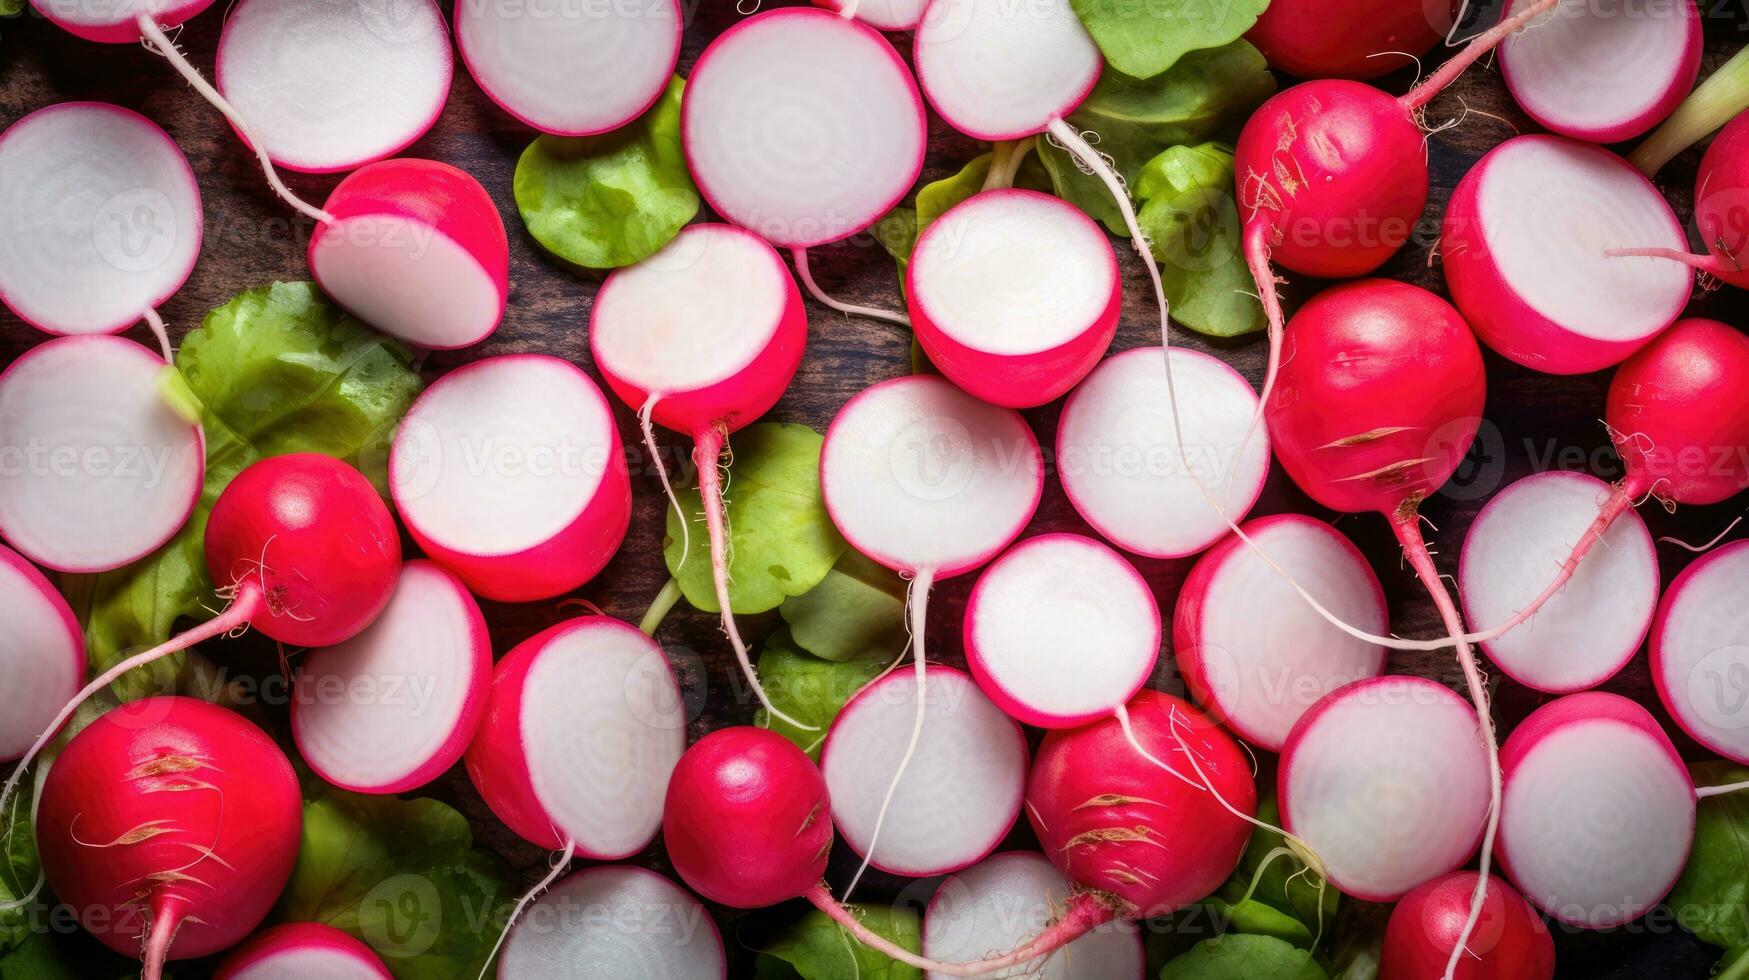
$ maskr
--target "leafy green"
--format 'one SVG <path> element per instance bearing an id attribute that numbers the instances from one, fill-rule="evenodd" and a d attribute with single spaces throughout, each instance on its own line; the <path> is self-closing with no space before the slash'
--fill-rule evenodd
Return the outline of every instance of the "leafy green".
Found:
<path id="1" fill-rule="evenodd" d="M 879 660 L 863 659 L 837 662 L 820 659 L 798 649 L 788 629 L 779 629 L 767 642 L 758 659 L 758 671 L 767 694 L 780 711 L 816 727 L 814 731 L 801 729 L 760 709 L 755 724 L 781 734 L 817 760 L 823 734 L 847 701 L 886 667 Z"/>
<path id="2" fill-rule="evenodd" d="M 680 111 L 684 82 L 676 76 L 665 93 L 640 119 L 608 134 L 586 137 L 539 136 L 522 155 L 513 178 L 513 191 L 520 213 L 531 235 L 549 251 L 570 263 L 592 269 L 611 269 L 633 264 L 662 249 L 697 212 L 700 199 L 686 166 L 681 142 Z"/>
<path id="3" fill-rule="evenodd" d="M 1749 945 L 1730 948 L 1715 966 L 1711 975 L 1712 980 L 1749 980 Z"/>
<path id="4" fill-rule="evenodd" d="M 1319 887 L 1319 882 L 1299 857 L 1286 852 L 1287 842 L 1279 833 L 1258 828 L 1254 830 L 1236 869 L 1214 896 L 1235 912 L 1234 929 L 1244 932 L 1259 932 L 1288 939 L 1287 931 L 1297 935 L 1303 929 L 1307 947 L 1313 938 L 1332 934 L 1340 896 L 1334 886 Z M 1259 800 L 1256 817 L 1261 823 L 1280 826 L 1281 820 L 1277 799 L 1271 794 Z M 1272 917 L 1242 906 L 1261 905 L 1298 923 L 1300 930 L 1291 929 Z M 1247 923 L 1265 928 L 1246 928 Z"/>
<path id="5" fill-rule="evenodd" d="M 90 964 L 74 963 L 63 948 L 64 943 L 52 932 L 38 931 L 24 934 L 18 943 L 0 956 L 0 976 L 10 980 L 15 977 L 25 980 L 93 980 L 89 970 Z M 119 970 L 97 974 L 103 977 L 122 978 L 137 975 L 138 965 L 133 970 L 125 973 Z"/>
<path id="6" fill-rule="evenodd" d="M 1729 793 L 1701 799 L 1698 805 L 1695 832 L 1688 862 L 1667 900 L 1679 923 L 1705 942 L 1727 949 L 1749 944 L 1749 796 Z M 1696 786 L 1727 784 L 1749 779 L 1749 769 L 1721 762 L 1691 764 L 1691 772 Z"/>
<path id="7" fill-rule="evenodd" d="M 1233 933 L 1201 941 L 1185 953 L 1172 959 L 1159 973 L 1160 980 L 1253 980 L 1264 977 L 1274 980 L 1327 980 L 1327 974 L 1307 951 L 1270 936 Z"/>
<path id="8" fill-rule="evenodd" d="M 1151 78 L 1175 66 L 1188 53 L 1222 46 L 1239 39 L 1249 29 L 1268 5 L 1268 0 L 1225 0 L 1216 4 L 1201 0 L 1071 0 L 1071 4 L 1113 68 L 1134 78 Z"/>
<path id="9" fill-rule="evenodd" d="M 921 980 L 923 973 L 858 943 L 820 911 L 811 908 L 757 953 L 754 980 Z M 920 921 L 916 913 L 907 909 L 852 905 L 846 907 L 871 930 L 915 953 L 921 949 Z"/>
<path id="10" fill-rule="evenodd" d="M 914 247 L 918 231 L 918 214 L 916 209 L 911 207 L 897 207 L 881 218 L 872 228 L 872 235 L 895 260 L 900 269 L 901 282 Z"/>
<path id="11" fill-rule="evenodd" d="M 848 547 L 820 585 L 803 594 L 786 599 L 778 609 L 791 630 L 796 646 L 816 657 L 834 662 L 865 658 L 892 659 L 906 643 L 905 620 L 906 585 L 899 575 Z"/>
<path id="12" fill-rule="evenodd" d="M 1231 337 L 1264 329 L 1265 317 L 1242 253 L 1242 233 L 1234 189 L 1234 159 L 1232 153 L 1216 143 L 1192 147 L 1170 147 L 1143 167 L 1135 183 L 1134 192 L 1141 207 L 1137 218 L 1159 262 L 1174 321 L 1210 336 Z"/>
<path id="13" fill-rule="evenodd" d="M 826 513 L 819 481 L 819 461 L 823 438 L 805 425 L 761 422 L 733 435 L 733 464 L 724 483 L 725 511 L 728 525 L 730 568 L 730 601 L 735 613 L 745 615 L 773 610 L 791 596 L 801 595 L 821 584 L 847 546 Z M 664 554 L 669 571 L 679 583 L 688 602 L 702 611 L 718 612 L 700 494 L 696 488 L 676 492 L 693 532 L 686 548 L 679 515 L 669 508 Z"/>
<path id="14" fill-rule="evenodd" d="M 26 0 L 0 0 L 0 17 L 10 17 L 15 16 L 22 12 L 24 8 Z"/>
<path id="15" fill-rule="evenodd" d="M 40 868 L 31 817 L 34 793 L 32 780 L 24 779 L 8 806 L 7 814 L 0 814 L 0 904 L 11 904 L 19 901 L 35 887 L 39 879 Z M 0 954 L 11 950 L 25 942 L 31 932 L 30 921 L 34 910 L 31 905 L 19 908 L 0 911 Z M 11 976 L 1 971 L 0 976 Z"/>

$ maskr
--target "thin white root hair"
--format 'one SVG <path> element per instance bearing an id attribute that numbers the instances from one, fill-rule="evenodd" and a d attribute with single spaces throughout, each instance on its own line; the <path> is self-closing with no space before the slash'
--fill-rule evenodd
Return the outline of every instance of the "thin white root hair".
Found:
<path id="1" fill-rule="evenodd" d="M 142 318 L 150 331 L 158 342 L 164 358 L 167 364 L 174 365 L 174 352 L 168 334 L 166 325 L 160 314 L 155 309 L 148 307 L 142 314 Z"/>
<path id="2" fill-rule="evenodd" d="M 1727 526 L 1710 540 L 1700 545 L 1691 544 L 1673 536 L 1661 536 L 1656 540 L 1660 543 L 1668 543 L 1677 546 L 1694 553 L 1701 553 L 1709 550 L 1716 545 L 1728 535 L 1745 519 L 1741 515 L 1731 521 Z"/>
<path id="3" fill-rule="evenodd" d="M 575 854 L 575 840 L 567 839 L 563 848 L 548 874 L 531 890 L 522 896 L 513 908 L 503 928 L 483 964 L 477 980 L 484 980 L 488 972 L 519 917 L 528 905 L 549 888 L 568 867 Z"/>
<path id="4" fill-rule="evenodd" d="M 653 410 L 662 397 L 661 393 L 651 393 L 637 412 L 645 446 L 655 467 L 665 495 L 677 518 L 681 528 L 683 549 L 679 565 L 684 566 L 690 552 L 690 532 L 688 516 L 682 508 L 673 487 L 667 467 L 656 439 L 652 417 Z"/>
<path id="5" fill-rule="evenodd" d="M 809 264 L 808 250 L 804 248 L 792 249 L 792 256 L 799 276 L 810 295 L 820 303 L 845 314 L 885 321 L 909 328 L 911 324 L 909 317 L 903 314 L 872 307 L 846 303 L 836 299 L 825 293 L 813 278 Z"/>

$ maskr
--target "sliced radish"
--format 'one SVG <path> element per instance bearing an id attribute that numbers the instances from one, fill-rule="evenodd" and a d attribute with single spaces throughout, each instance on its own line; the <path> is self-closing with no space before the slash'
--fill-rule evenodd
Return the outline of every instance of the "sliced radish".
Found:
<path id="1" fill-rule="evenodd" d="M 542 355 L 508 355 L 479 360 L 450 372 L 427 389 L 404 417 L 390 453 L 390 486 L 397 508 L 410 533 L 429 556 L 461 577 L 478 596 L 503 601 L 532 601 L 569 592 L 596 575 L 618 549 L 630 521 L 630 487 L 621 446 L 607 401 L 587 375 L 569 362 Z"/>
<path id="2" fill-rule="evenodd" d="M 180 149 L 162 129 L 135 112 L 105 103 L 73 102 L 50 106 L 27 115 L 0 133 L 0 302 L 37 328 L 56 334 L 113 333 L 130 327 L 180 288 L 194 268 L 204 230 L 201 200 L 191 167 Z"/>
<path id="3" fill-rule="evenodd" d="M 61 572 L 92 573 L 118 568 L 155 551 L 183 526 L 199 497 L 204 474 L 204 439 L 200 427 L 178 414 L 160 393 L 159 378 L 168 368 L 160 356 L 132 341 L 106 335 L 53 339 L 23 354 L 0 375 L 0 536 L 35 563 Z"/>
<path id="4" fill-rule="evenodd" d="M 1515 680 L 1538 691 L 1566 693 L 1600 685 L 1626 666 L 1644 639 L 1658 601 L 1660 578 L 1654 545 L 1642 519 L 1630 510 L 1611 523 L 1598 549 L 1582 563 L 1563 591 L 1551 598 L 1529 622 L 1482 644 L 1492 661 Z M 1489 625 L 1506 621 L 1541 593 L 1612 493 L 1610 486 L 1592 476 L 1570 472 L 1546 472 L 1523 478 L 1493 496 L 1465 536 L 1460 565 L 1459 590 L 1468 620 Z"/>
<path id="5" fill-rule="evenodd" d="M 992 852 L 1019 816 L 1027 772 L 1027 747 L 1021 728 L 984 695 L 966 673 L 938 665 L 928 676 L 919 699 L 917 679 L 910 673 L 894 673 L 862 690 L 835 718 L 821 752 L 821 769 L 826 781 L 833 819 L 846 844 L 876 867 L 889 873 L 917 877 L 953 873 L 977 863 Z M 921 709 L 924 734 L 911 753 L 908 743 L 914 716 Z M 903 764 L 906 770 L 888 800 L 889 778 Z"/>
<path id="6" fill-rule="evenodd" d="M 1104 360 L 1070 396 L 1062 412 L 1057 441 L 1059 476 L 1075 510 L 1108 540 L 1132 553 L 1159 558 L 1183 557 L 1205 550 L 1228 532 L 1227 523 L 1205 497 L 1205 491 L 1234 520 L 1242 519 L 1260 495 L 1268 471 L 1270 448 L 1266 432 L 1249 432 L 1259 403 L 1249 384 L 1226 363 L 1203 353 L 1180 349 L 1171 350 L 1178 419 L 1193 472 L 1187 472 L 1174 432 L 1173 411 L 1159 347 L 1132 349 Z"/>
<path id="7" fill-rule="evenodd" d="M 593 135 L 617 129 L 641 115 L 666 89 L 679 57 L 684 19 L 677 0 L 622 0 L 607 4 L 569 4 L 505 3 L 494 0 L 459 0 L 455 6 L 456 40 L 468 69 L 487 96 L 518 120 L 545 132 L 569 136 Z"/>
<path id="8" fill-rule="evenodd" d="M 499 980 L 615 980 L 634 977 L 703 980 L 727 977 L 726 955 L 716 924 L 703 905 L 683 889 L 653 871 L 629 866 L 608 866 L 581 871 L 558 883 L 526 911 L 504 946 L 496 974 Z"/>
<path id="9" fill-rule="evenodd" d="M 326 219 L 316 227 L 308 248 L 308 261 L 315 280 L 335 300 L 369 324 L 408 343 L 431 349 L 456 349 L 478 343 L 497 329 L 508 300 L 508 240 L 495 204 L 477 180 L 452 166 L 428 160 L 396 159 L 369 164 L 350 175 L 333 190 L 325 205 Z"/>
<path id="10" fill-rule="evenodd" d="M 984 571 L 970 597 L 964 623 L 967 663 L 980 688 L 1010 715 L 1023 723 L 1046 728 L 1073 727 L 1109 716 L 1129 701 L 1150 677 L 1160 651 L 1161 619 L 1151 588 L 1131 564 L 1104 544 L 1079 535 L 1058 533 L 1032 538 L 1014 547 Z"/>
<path id="11" fill-rule="evenodd" d="M 1684 731 L 1714 752 L 1740 763 L 1749 763 L 1749 638 L 1749 610 L 1742 598 L 1749 593 L 1749 541 L 1737 541 L 1710 553 L 1693 563 L 1678 576 L 1664 596 L 1652 633 L 1650 651 L 1652 675 L 1661 700 Z"/>
<path id="12" fill-rule="evenodd" d="M 1536 710 L 1514 730 L 1502 748 L 1505 789 L 1497 853 L 1505 873 L 1533 905 L 1562 922 L 1588 929 L 1610 928 L 1640 917 L 1667 895 L 1686 863 L 1694 829 L 1696 796 L 1689 774 L 1672 744 L 1649 713 L 1625 698 L 1598 691 L 1563 697 Z"/>
<path id="13" fill-rule="evenodd" d="M 1251 520 L 1241 527 L 1257 547 L 1247 547 L 1238 536 L 1228 537 L 1200 558 L 1181 587 L 1174 617 L 1174 648 L 1181 673 L 1197 702 L 1249 743 L 1279 753 L 1296 721 L 1321 698 L 1348 684 L 1383 673 L 1387 650 L 1335 628 L 1298 595 L 1288 580 L 1297 581 L 1339 619 L 1375 636 L 1389 628 L 1385 595 L 1373 569 L 1353 543 L 1327 523 L 1301 515 L 1278 515 Z M 1279 573 L 1259 557 L 1259 548 L 1282 569 Z"/>
<path id="14" fill-rule="evenodd" d="M 104 43 L 132 44 L 141 41 L 141 32 L 137 24 L 139 18 L 147 17 L 167 31 L 176 28 L 211 5 L 212 0 L 111 0 L 107 2 L 93 2 L 89 0 L 30 0 L 32 6 L 47 19 L 73 34 L 84 39 Z"/>
<path id="15" fill-rule="evenodd" d="M 716 213 L 781 247 L 805 248 L 843 239 L 873 224 L 903 197 L 921 173 L 926 136 L 924 106 L 904 61 L 875 29 L 818 8 L 773 9 L 742 20 L 721 35 L 704 51 L 689 78 L 682 111 L 683 140 L 689 164 L 701 192 Z"/>
<path id="16" fill-rule="evenodd" d="M 473 737 L 483 716 L 492 672 L 492 653 L 485 623 L 475 601 L 461 581 L 431 562 L 416 560 L 403 565 L 391 603 L 363 633 L 340 645 L 310 651 L 303 659 L 291 708 L 292 733 L 302 758 L 327 782 L 358 793 L 399 793 L 422 786 L 454 766 Z"/>
<path id="17" fill-rule="evenodd" d="M 928 958 L 950 962 L 973 961 L 991 951 L 1014 949 L 1052 925 L 1072 893 L 1071 883 L 1040 853 L 1015 851 L 997 854 L 943 882 L 931 899 L 924 917 L 922 951 Z M 1041 980 L 1140 980 L 1144 973 L 1145 959 L 1140 933 L 1117 923 L 1108 923 L 1042 958 L 982 977 L 1026 977 Z M 946 975 L 929 972 L 930 980 L 939 980 Z"/>
<path id="18" fill-rule="evenodd" d="M 1516 103 L 1541 125 L 1560 134 L 1597 143 L 1616 143 L 1642 135 L 1670 114 L 1695 86 L 1702 53 L 1701 21 L 1693 0 L 1649 4 L 1630 15 L 1621 9 L 1582 4 L 1562 5 L 1499 44 L 1500 69 Z M 1528 7 L 1534 0 L 1517 0 L 1501 13 L 1507 17 Z"/>
<path id="19" fill-rule="evenodd" d="M 494 813 L 525 840 L 552 849 L 567 847 L 590 860 L 620 860 L 648 846 L 659 828 L 668 779 L 686 745 L 686 711 L 678 684 L 660 646 L 635 628 L 610 617 L 590 616 L 563 622 L 517 645 L 496 667 L 486 718 L 465 756 L 469 777 Z"/>
<path id="20" fill-rule="evenodd" d="M 816 6 L 843 14 L 847 12 L 858 20 L 878 30 L 896 32 L 914 30 L 920 23 L 930 0 L 812 0 Z"/>
<path id="21" fill-rule="evenodd" d="M 994 141 L 1019 138 L 1044 131 L 1051 122 L 1065 117 L 1086 98 L 1099 78 L 1102 62 L 1100 51 L 1066 0 L 1043 0 L 1019 5 L 1003 0 L 935 0 L 915 35 L 915 59 L 919 80 L 932 106 L 958 130 L 977 139 Z"/>
<path id="22" fill-rule="evenodd" d="M 909 310 L 918 339 L 936 367 L 962 388 L 994 404 L 1017 408 L 1041 405 L 1064 394 L 1090 372 L 1111 345 L 1122 306 L 1122 290 L 1115 253 L 1104 231 L 1076 207 L 1054 197 L 1033 191 L 1009 189 L 977 194 L 932 221 L 918 241 L 907 268 Z"/>
<path id="23" fill-rule="evenodd" d="M 1360 681 L 1319 700 L 1295 725 L 1282 752 L 1278 788 L 1284 827 L 1304 840 L 1324 862 L 1330 882 L 1346 894 L 1367 902 L 1390 902 L 1424 882 L 1459 868 L 1475 853 L 1482 836 L 1489 806 L 1489 771 L 1475 709 L 1450 690 L 1432 680 L 1393 675 Z"/>
<path id="24" fill-rule="evenodd" d="M 213 975 L 215 980 L 391 980 L 391 975 L 368 946 L 335 927 L 315 922 L 283 924 L 258 934 L 228 956 Z"/>
<path id="25" fill-rule="evenodd" d="M 1483 341 L 1509 359 L 1550 375 L 1588 373 L 1620 362 L 1677 319 L 1691 294 L 1692 274 L 1684 265 L 1651 257 L 1612 257 L 1604 254 L 1612 248 L 1662 248 L 1686 252 L 1686 238 L 1672 210 L 1654 185 L 1619 157 L 1598 147 L 1554 136 L 1532 135 L 1511 139 L 1488 153 L 1460 182 L 1445 214 L 1441 250 L 1447 283 L 1458 308 Z"/>
<path id="26" fill-rule="evenodd" d="M 9 549 L 0 546 L 0 622 L 7 624 L 0 642 L 0 675 L 6 679 L 0 701 L 0 763 L 20 758 L 42 732 L 51 724 L 59 707 L 74 698 L 85 676 L 87 663 L 82 629 L 61 594 L 34 566 Z"/>
<path id="27" fill-rule="evenodd" d="M 241 0 L 229 14 L 220 39 L 214 76 L 219 91 L 247 120 L 277 166 L 310 173 L 344 171 L 397 154 L 434 125 L 447 98 L 453 74 L 453 60 L 443 16 L 433 0 Z"/>

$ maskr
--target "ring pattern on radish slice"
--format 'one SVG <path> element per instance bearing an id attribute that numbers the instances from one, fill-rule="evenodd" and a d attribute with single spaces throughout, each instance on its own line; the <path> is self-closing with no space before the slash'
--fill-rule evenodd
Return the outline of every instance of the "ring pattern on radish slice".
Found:
<path id="1" fill-rule="evenodd" d="M 916 33 L 914 54 L 919 82 L 933 107 L 958 130 L 978 140 L 1008 140 L 1045 132 L 1052 122 L 1064 118 L 1088 97 L 1100 75 L 1103 63 L 1099 49 L 1066 0 L 1050 0 L 1017 6 L 998 0 L 934 0 Z"/>
<path id="2" fill-rule="evenodd" d="M 624 978 L 686 978 L 690 980 L 720 980 L 727 977 L 727 960 L 719 931 L 709 911 L 690 894 L 656 872 L 632 866 L 604 866 L 581 871 L 561 881 L 529 909 L 504 946 L 496 975 L 501 980 L 620 980 Z"/>
<path id="3" fill-rule="evenodd" d="M 391 980 L 391 975 L 370 947 L 335 927 L 315 922 L 283 924 L 258 934 L 229 955 L 214 974 L 214 980 L 304 980 L 309 977 L 324 980 Z"/>
<path id="4" fill-rule="evenodd" d="M 6 678 L 0 708 L 0 762 L 19 758 L 52 721 L 57 706 L 70 700 L 78 691 L 88 666 L 82 628 L 60 593 L 35 567 L 11 550 L 0 545 L 0 621 L 7 624 L 4 640 L 0 640 L 0 676 Z"/>
<path id="5" fill-rule="evenodd" d="M 89 0 L 30 0 L 32 6 L 47 19 L 80 38 L 101 43 L 130 44 L 139 42 L 142 34 L 137 24 L 138 17 L 146 16 L 167 31 L 176 28 L 211 5 L 212 0 L 118 0 L 108 3 L 94 3 Z"/>
<path id="6" fill-rule="evenodd" d="M 1742 600 L 1749 591 L 1749 541 L 1739 540 L 1716 550 L 1695 561 L 1677 577 L 1663 598 L 1651 636 L 1650 656 L 1652 677 L 1661 701 L 1684 731 L 1711 750 L 1738 763 L 1749 764 L 1749 706 L 1744 705 L 1742 677 L 1749 672 L 1749 613 Z"/>

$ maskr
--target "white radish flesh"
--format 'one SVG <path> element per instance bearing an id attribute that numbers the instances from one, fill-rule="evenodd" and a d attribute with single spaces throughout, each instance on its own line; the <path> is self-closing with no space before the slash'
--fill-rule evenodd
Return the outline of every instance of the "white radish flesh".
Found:
<path id="1" fill-rule="evenodd" d="M 1749 764 L 1749 677 L 1749 607 L 1742 598 L 1749 593 L 1749 541 L 1735 541 L 1697 560 L 1674 581 L 1664 597 L 1652 632 L 1651 665 L 1654 683 L 1665 706 L 1684 731 L 1711 750 L 1738 763 Z"/>
<path id="2" fill-rule="evenodd" d="M 1100 74 L 1102 59 L 1098 48 L 1066 0 L 1015 4 L 1000 0 L 935 0 L 916 34 L 915 58 L 919 80 L 933 107 L 958 130 L 977 139 L 996 141 L 1043 132 L 1052 121 L 1066 116 L 1087 97 Z"/>
<path id="3" fill-rule="evenodd" d="M 82 683 L 87 667 L 82 629 L 65 601 L 46 578 L 19 555 L 0 546 L 0 621 L 7 625 L 0 639 L 0 676 L 6 679 L 0 698 L 0 762 L 20 758 L 53 719 L 59 707 L 74 698 Z"/>
<path id="4" fill-rule="evenodd" d="M 46 18 L 78 37 L 103 43 L 129 44 L 138 42 L 141 36 L 137 18 L 146 17 L 167 30 L 172 30 L 210 6 L 213 0 L 114 0 L 94 3 L 89 0 L 31 0 L 32 6 Z"/>
<path id="5" fill-rule="evenodd" d="M 847 13 L 862 22 L 878 30 L 893 32 L 914 30 L 920 24 L 930 0 L 814 0 L 814 5 L 843 14 Z"/>
<path id="6" fill-rule="evenodd" d="M 562 880 L 523 913 L 504 946 L 496 976 L 502 980 L 621 980 L 632 977 L 710 980 L 727 976 L 726 956 L 716 925 L 704 906 L 683 889 L 653 871 L 629 866 L 606 866 L 580 872 Z"/>

